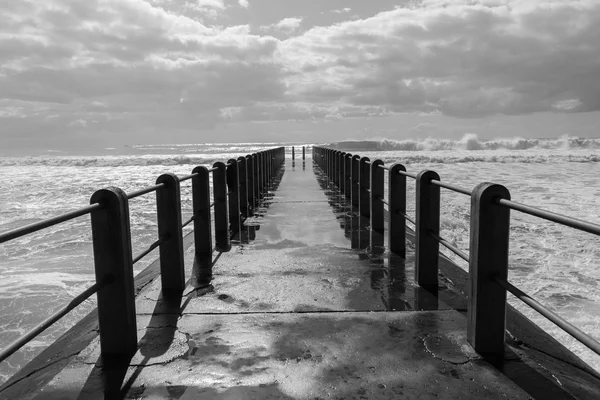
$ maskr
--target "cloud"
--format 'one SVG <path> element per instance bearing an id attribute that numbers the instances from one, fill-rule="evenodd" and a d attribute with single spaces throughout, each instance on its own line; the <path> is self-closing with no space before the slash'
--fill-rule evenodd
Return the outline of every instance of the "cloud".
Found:
<path id="1" fill-rule="evenodd" d="M 257 35 L 249 25 L 222 26 L 205 20 L 229 10 L 222 0 L 185 1 L 101 0 L 51 0 L 47 2 L 23 1 L 5 3 L 0 12 L 0 136 L 36 140 L 35 131 L 67 142 L 76 136 L 100 134 L 120 139 L 126 131 L 143 138 L 168 132 L 193 134 L 200 126 L 209 129 L 224 121 L 336 120 L 397 114 L 440 115 L 473 118 L 499 114 L 520 115 L 538 112 L 575 113 L 600 110 L 600 1 L 540 0 L 425 1 L 379 13 L 367 18 L 311 28 L 299 33 L 304 18 L 288 17 L 266 27 Z M 296 34 L 284 39 L 274 38 L 267 33 Z"/>
<path id="2" fill-rule="evenodd" d="M 238 4 L 242 7 L 244 8 L 248 8 L 249 6 L 249 1 L 247 0 L 238 0 Z"/>
<path id="3" fill-rule="evenodd" d="M 600 4 L 596 1 L 491 1 L 426 1 L 416 6 L 383 12 L 370 18 L 315 28 L 281 43 L 279 50 L 287 68 L 297 72 L 288 81 L 288 92 L 300 97 L 326 102 L 334 92 L 343 103 L 354 106 L 375 107 L 388 112 L 427 112 L 439 111 L 447 115 L 463 117 L 475 117 L 497 114 L 517 115 L 543 111 L 600 111 L 600 63 L 596 56 L 600 50 Z"/>
<path id="4" fill-rule="evenodd" d="M 347 7 L 345 8 L 332 10 L 331 12 L 337 14 L 348 13 L 352 11 L 352 9 Z"/>
<path id="5" fill-rule="evenodd" d="M 298 30 L 304 18 L 290 17 L 289 18 L 285 18 L 274 24 L 261 26 L 261 29 L 266 30 L 274 30 L 289 34 L 293 33 L 294 31 Z"/>

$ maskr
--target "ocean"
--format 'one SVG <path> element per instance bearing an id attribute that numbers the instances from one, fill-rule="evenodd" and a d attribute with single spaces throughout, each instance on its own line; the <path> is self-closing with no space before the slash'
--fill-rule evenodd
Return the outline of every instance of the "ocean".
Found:
<path id="1" fill-rule="evenodd" d="M 568 137 L 553 139 L 513 139 L 481 140 L 473 135 L 466 135 L 460 140 L 351 140 L 332 143 L 338 149 L 382 160 L 386 163 L 401 162 L 413 173 L 427 168 L 437 171 L 442 180 L 470 189 L 480 182 L 487 181 L 503 184 L 510 190 L 513 200 L 600 224 L 600 139 L 583 139 Z M 0 233 L 87 205 L 94 191 L 107 186 L 117 186 L 128 192 L 152 185 L 160 174 L 168 172 L 187 176 L 196 165 L 209 165 L 268 147 L 285 146 L 289 154 L 292 143 L 243 143 L 237 144 L 138 145 L 117 149 L 106 149 L 94 155 L 53 151 L 43 155 L 0 157 L 0 175 L 3 179 L 0 194 Z M 5 346 L 40 322 L 94 282 L 90 222 L 87 216 L 0 245 L 0 348 Z M 512 211 L 509 281 L 600 341 L 600 238 Z M 441 236 L 467 252 L 470 203 L 468 197 L 442 189 Z M 9 359 L 0 365 L 0 383 L 4 381 L 95 306 L 93 297 Z M 134 257 L 156 240 L 155 199 L 153 194 L 131 200 L 130 207 Z M 509 302 L 581 357 L 600 372 L 600 358 L 532 310 L 509 295 Z M 189 183 L 182 185 L 184 222 L 191 216 L 191 197 Z M 414 183 L 410 178 L 407 182 L 408 212 L 414 214 Z M 138 273 L 158 256 L 156 250 L 134 266 Z M 467 264 L 451 253 L 444 252 L 466 270 Z M 301 156 L 301 150 L 296 146 L 296 157 Z"/>

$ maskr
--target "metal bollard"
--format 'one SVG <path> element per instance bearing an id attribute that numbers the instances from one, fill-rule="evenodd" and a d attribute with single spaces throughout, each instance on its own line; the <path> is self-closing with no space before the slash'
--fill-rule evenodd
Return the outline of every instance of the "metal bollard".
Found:
<path id="1" fill-rule="evenodd" d="M 247 158 L 241 155 L 238 159 L 238 173 L 239 201 L 240 201 L 239 205 L 240 213 L 242 221 L 248 217 L 248 202 L 247 179 L 248 179 L 247 172 Z M 240 227 L 244 227 L 241 224 Z"/>
<path id="2" fill-rule="evenodd" d="M 248 216 L 253 216 L 256 208 L 255 193 L 255 182 L 254 159 L 254 155 L 247 155 L 246 158 L 247 180 L 247 185 L 248 207 Z"/>
<path id="3" fill-rule="evenodd" d="M 183 291 L 185 287 L 185 281 L 182 228 L 181 209 L 180 182 L 175 174 L 162 174 L 156 181 L 157 185 L 163 182 L 164 186 L 156 191 L 156 202 L 157 212 L 158 234 L 159 238 L 169 238 L 159 245 L 162 289 L 164 295 L 180 295 Z"/>
<path id="4" fill-rule="evenodd" d="M 351 201 L 353 206 L 358 208 L 359 206 L 360 170 L 360 156 L 355 154 L 352 158 L 351 174 L 352 188 L 352 194 Z"/>
<path id="5" fill-rule="evenodd" d="M 416 184 L 416 232 L 415 232 L 416 244 L 415 279 L 420 286 L 435 286 L 437 289 L 438 281 L 438 272 L 439 242 L 431 236 L 430 232 L 439 236 L 440 212 L 440 188 L 432 184 L 430 180 L 440 180 L 439 175 L 433 171 L 424 170 L 417 175 Z"/>
<path id="6" fill-rule="evenodd" d="M 406 214 L 406 177 L 398 172 L 407 170 L 402 164 L 395 163 L 390 166 L 388 173 L 388 201 L 389 213 L 388 236 L 388 243 L 390 251 L 404 258 L 406 257 L 406 220 L 403 214 Z"/>
<path id="7" fill-rule="evenodd" d="M 359 209 L 360 215 L 370 218 L 370 172 L 369 157 L 363 157 L 360 159 L 359 172 Z"/>
<path id="8" fill-rule="evenodd" d="M 91 221 L 96 281 L 101 283 L 107 276 L 113 279 L 112 283 L 101 288 L 97 293 L 97 303 L 100 332 L 100 343 L 102 356 L 132 356 L 137 350 L 137 330 L 131 240 L 129 211 L 127 195 L 120 189 L 112 187 L 96 191 L 91 197 L 90 204 L 99 203 L 105 206 L 91 213 Z"/>
<path id="9" fill-rule="evenodd" d="M 238 163 L 236 159 L 229 159 L 227 167 L 227 182 L 229 202 L 229 207 L 230 237 L 232 238 L 240 231 L 241 223 L 239 189 L 239 176 Z"/>
<path id="10" fill-rule="evenodd" d="M 380 167 L 384 165 L 383 161 L 378 159 L 371 162 L 370 171 L 371 184 L 370 201 L 371 230 L 380 234 L 383 235 L 384 231 L 384 206 L 383 202 L 384 190 L 384 169 Z"/>
<path id="11" fill-rule="evenodd" d="M 193 287 L 199 287 L 208 284 L 212 279 L 212 237 L 210 197 L 210 187 L 209 172 L 207 168 L 203 166 L 199 166 L 193 169 L 193 174 L 197 174 L 192 179 L 192 192 L 194 223 L 194 244 L 195 252 L 192 281 Z"/>
<path id="12" fill-rule="evenodd" d="M 229 216 L 228 211 L 229 207 L 227 187 L 227 167 L 225 163 L 221 162 L 216 162 L 213 166 L 213 168 L 217 168 L 213 171 L 213 194 L 214 208 L 215 240 L 216 250 L 220 252 L 227 252 L 231 250 L 231 246 L 229 230 Z"/>
<path id="13" fill-rule="evenodd" d="M 502 279 L 507 279 L 508 271 L 509 238 L 510 224 L 510 210 L 496 203 L 495 199 L 501 198 L 510 200 L 510 193 L 504 186 L 491 183 L 481 183 L 473 191 L 471 197 L 471 214 L 469 266 L 470 288 L 468 299 L 468 320 L 467 337 L 468 341 L 477 352 L 493 363 L 502 362 L 504 355 L 506 320 L 506 290 L 493 280 L 494 275 Z"/>

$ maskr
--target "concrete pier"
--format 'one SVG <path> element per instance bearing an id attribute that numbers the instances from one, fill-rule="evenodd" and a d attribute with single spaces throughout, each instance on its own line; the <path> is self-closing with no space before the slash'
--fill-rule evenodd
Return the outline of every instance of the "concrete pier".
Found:
<path id="1" fill-rule="evenodd" d="M 459 399 L 600 398 L 600 379 L 575 359 L 564 360 L 568 353 L 535 355 L 540 351 L 514 342 L 503 367 L 492 366 L 476 354 L 467 343 L 466 297 L 461 292 L 460 272 L 440 277 L 437 290 L 425 290 L 413 281 L 415 252 L 410 247 L 405 258 L 391 255 L 384 249 L 384 235 L 375 236 L 347 199 L 331 186 L 310 158 L 304 162 L 288 160 L 265 201 L 245 223 L 246 230 L 235 239 L 231 252 L 214 254 L 212 287 L 196 289 L 188 285 L 181 297 L 162 300 L 160 278 L 151 279 L 136 298 L 138 350 L 131 359 L 101 360 L 98 338 L 67 356 L 69 362 L 38 380 L 14 382 L 0 394 L 0 398 L 57 399 L 351 399 L 436 398 Z M 532 336 L 531 342 L 552 347 L 554 343 L 532 327 L 521 325 L 524 335 Z M 186 276 L 190 276 L 194 253 L 191 247 L 186 251 Z M 552 360 L 550 369 L 539 364 L 543 356 Z"/>

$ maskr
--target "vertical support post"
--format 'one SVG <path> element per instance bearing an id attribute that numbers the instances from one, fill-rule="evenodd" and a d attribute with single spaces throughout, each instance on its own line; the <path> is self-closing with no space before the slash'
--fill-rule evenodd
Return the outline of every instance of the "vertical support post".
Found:
<path id="1" fill-rule="evenodd" d="M 344 190 L 346 198 L 351 199 L 352 187 L 352 154 L 346 153 L 344 157 L 344 161 L 345 167 L 344 165 L 345 175 L 344 179 L 345 181 L 344 186 Z"/>
<path id="2" fill-rule="evenodd" d="M 258 178 L 259 186 L 258 193 L 261 199 L 265 198 L 264 197 L 263 193 L 264 187 L 264 159 L 263 157 L 264 155 L 262 151 L 257 154 L 258 160 Z"/>
<path id="3" fill-rule="evenodd" d="M 352 196 L 351 201 L 353 206 L 358 208 L 359 206 L 360 170 L 360 156 L 355 154 L 352 158 L 351 176 L 352 186 Z"/>
<path id="4" fill-rule="evenodd" d="M 254 211 L 256 207 L 255 198 L 255 185 L 254 178 L 255 180 L 254 167 L 254 159 L 253 155 L 247 155 L 246 158 L 247 182 L 248 207 L 248 216 L 254 216 Z"/>
<path id="5" fill-rule="evenodd" d="M 227 167 L 225 163 L 221 162 L 215 162 L 212 168 L 216 168 L 213 172 L 213 190 L 214 212 L 215 236 L 215 240 L 216 250 L 220 252 L 228 252 L 231 248 L 229 229 L 229 217 L 228 210 L 229 206 L 227 188 Z"/>
<path id="6" fill-rule="evenodd" d="M 302 146 L 302 160 L 304 161 L 306 157 L 304 156 L 306 155 L 305 150 L 305 146 Z"/>
<path id="7" fill-rule="evenodd" d="M 439 176 L 435 171 L 424 170 L 417 175 L 416 184 L 416 248 L 415 279 L 420 286 L 438 286 L 438 270 L 439 244 L 437 240 L 432 237 L 431 232 L 439 236 L 440 210 L 440 188 L 432 184 L 430 180 L 440 180 Z"/>
<path id="8" fill-rule="evenodd" d="M 257 210 L 259 205 L 260 199 L 260 171 L 259 154 L 255 153 L 251 155 L 253 160 L 254 184 L 254 202 L 255 210 Z"/>
<path id="9" fill-rule="evenodd" d="M 198 287 L 209 284 L 212 279 L 212 240 L 210 194 L 210 187 L 209 172 L 207 168 L 203 166 L 199 166 L 194 169 L 192 173 L 196 174 L 192 179 L 192 190 L 194 225 L 194 235 L 195 253 L 193 271 L 193 286 Z"/>
<path id="10" fill-rule="evenodd" d="M 406 257 L 406 222 L 405 217 L 401 214 L 406 214 L 406 176 L 399 173 L 399 171 L 406 171 L 406 168 L 401 164 L 396 163 L 391 165 L 388 174 L 388 200 L 389 214 L 388 237 L 388 244 L 390 251 L 404 258 Z"/>
<path id="11" fill-rule="evenodd" d="M 158 234 L 159 238 L 168 238 L 165 242 L 161 243 L 159 248 L 160 256 L 161 281 L 163 294 L 172 295 L 178 295 L 182 293 L 185 287 L 185 281 L 181 211 L 180 183 L 176 175 L 172 174 L 163 174 L 157 178 L 156 184 L 162 183 L 164 186 L 156 191 L 157 212 Z"/>
<path id="12" fill-rule="evenodd" d="M 369 218 L 370 216 L 370 172 L 369 157 L 362 157 L 360 160 L 359 170 L 360 168 L 359 177 L 359 211 L 362 216 Z"/>
<path id="13" fill-rule="evenodd" d="M 509 238 L 510 224 L 510 210 L 498 204 L 495 199 L 501 198 L 510 200 L 510 194 L 507 188 L 501 185 L 490 183 L 481 183 L 473 191 L 471 197 L 470 255 L 469 262 L 470 291 L 468 301 L 468 321 L 467 338 L 469 342 L 477 352 L 493 363 L 503 362 L 504 353 L 506 320 L 506 290 L 493 280 L 494 275 L 502 279 L 507 279 L 508 271 Z"/>
<path id="14" fill-rule="evenodd" d="M 292 148 L 292 160 L 295 160 L 295 150 L 293 145 Z"/>
<path id="15" fill-rule="evenodd" d="M 342 194 L 344 193 L 345 183 L 345 152 L 339 152 L 338 157 L 339 172 L 338 175 L 338 187 L 341 195 Z"/>
<path id="16" fill-rule="evenodd" d="M 234 237 L 240 230 L 241 225 L 239 189 L 239 176 L 238 163 L 236 159 L 228 159 L 227 174 L 227 181 L 229 200 L 229 207 L 230 237 Z"/>
<path id="17" fill-rule="evenodd" d="M 247 182 L 248 178 L 247 169 L 247 158 L 241 155 L 238 159 L 239 198 L 240 203 L 240 210 L 242 222 L 248 217 L 248 197 Z M 240 226 L 243 227 L 243 225 Z"/>
<path id="18" fill-rule="evenodd" d="M 371 226 L 371 230 L 380 234 L 383 235 L 384 231 L 384 206 L 383 202 L 384 190 L 384 169 L 380 167 L 384 165 L 382 160 L 377 159 L 372 162 L 370 170 L 371 178 L 370 208 Z"/>
<path id="19" fill-rule="evenodd" d="M 336 151 L 335 154 L 335 164 L 336 168 L 335 175 L 335 181 L 339 191 L 341 184 L 340 180 L 342 163 L 341 162 L 342 158 L 341 157 L 342 152 L 340 151 Z"/>
<path id="20" fill-rule="evenodd" d="M 97 293 L 98 315 L 100 331 L 101 356 L 131 356 L 137 351 L 137 331 L 134 287 L 129 210 L 127 195 L 119 188 L 111 187 L 95 191 L 90 200 L 90 204 L 99 203 L 104 207 L 91 212 L 91 220 L 96 281 L 100 282 L 109 277 L 113 279 L 112 283 L 101 288 Z"/>

